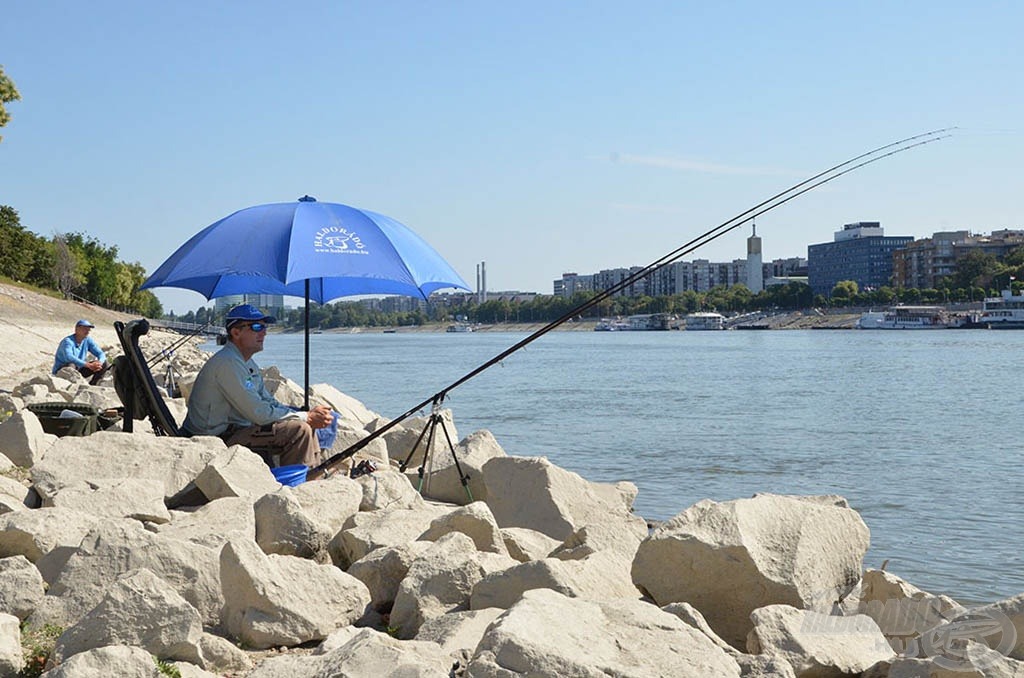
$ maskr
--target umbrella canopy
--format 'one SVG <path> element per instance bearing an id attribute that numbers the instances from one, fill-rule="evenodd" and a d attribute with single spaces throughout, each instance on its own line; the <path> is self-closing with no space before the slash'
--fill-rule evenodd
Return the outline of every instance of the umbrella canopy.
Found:
<path id="1" fill-rule="evenodd" d="M 305 282 L 309 280 L 309 299 L 322 303 L 345 296 L 371 294 L 414 296 L 426 299 L 433 291 L 444 288 L 469 289 L 463 278 L 428 244 L 409 228 L 388 216 L 340 204 L 321 203 L 307 196 L 297 202 L 267 204 L 242 209 L 208 226 L 185 243 L 148 278 L 141 288 L 176 287 L 197 291 L 209 299 L 228 295 L 263 293 L 305 297 Z"/>
<path id="2" fill-rule="evenodd" d="M 239 294 L 281 294 L 306 298 L 305 377 L 306 406 L 308 410 L 309 364 L 308 300 L 324 303 L 348 295 L 403 295 L 426 299 L 434 291 L 445 288 L 470 289 L 465 282 L 435 250 L 408 227 L 387 216 L 341 204 L 319 202 L 307 195 L 296 202 L 267 204 L 242 209 L 206 227 L 180 247 L 142 284 L 141 288 L 174 287 L 197 291 L 208 299 Z"/>

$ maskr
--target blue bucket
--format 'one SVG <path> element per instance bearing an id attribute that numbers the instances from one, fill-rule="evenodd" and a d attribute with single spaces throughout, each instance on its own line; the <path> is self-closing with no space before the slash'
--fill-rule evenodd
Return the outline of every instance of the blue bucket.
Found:
<path id="1" fill-rule="evenodd" d="M 296 486 L 305 483 L 309 466 L 301 465 L 291 465 L 273 468 L 271 470 L 277 481 L 283 485 L 288 486 Z"/>

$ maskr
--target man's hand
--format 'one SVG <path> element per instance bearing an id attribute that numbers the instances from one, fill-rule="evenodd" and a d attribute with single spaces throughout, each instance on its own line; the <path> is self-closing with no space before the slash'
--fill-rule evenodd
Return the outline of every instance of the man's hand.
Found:
<path id="1" fill-rule="evenodd" d="M 307 419 L 307 423 L 314 429 L 320 429 L 325 428 L 330 425 L 333 419 L 333 412 L 329 407 L 321 405 L 313 408 L 308 412 Z"/>
<path id="2" fill-rule="evenodd" d="M 93 361 L 86 362 L 85 366 L 92 372 L 97 372 L 103 369 L 103 364 L 96 360 L 91 360 Z"/>

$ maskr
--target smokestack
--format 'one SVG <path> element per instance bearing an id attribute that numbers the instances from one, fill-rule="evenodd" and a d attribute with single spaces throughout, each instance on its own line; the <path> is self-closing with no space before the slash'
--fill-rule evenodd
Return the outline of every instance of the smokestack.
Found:
<path id="1" fill-rule="evenodd" d="M 481 288 L 481 269 L 480 264 L 476 264 L 476 292 L 478 301 L 479 303 Z"/>
<path id="2" fill-rule="evenodd" d="M 481 282 L 481 292 L 480 303 L 484 303 L 486 300 L 487 288 L 486 277 L 486 273 L 485 262 L 480 262 Z"/>

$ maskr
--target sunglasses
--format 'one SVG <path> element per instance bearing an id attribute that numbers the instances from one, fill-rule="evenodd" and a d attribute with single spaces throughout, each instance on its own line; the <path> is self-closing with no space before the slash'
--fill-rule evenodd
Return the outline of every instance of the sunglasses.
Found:
<path id="1" fill-rule="evenodd" d="M 241 325 L 238 327 L 246 328 L 250 328 L 253 332 L 258 333 L 263 331 L 268 328 L 268 324 L 259 322 L 258 322 Z"/>

